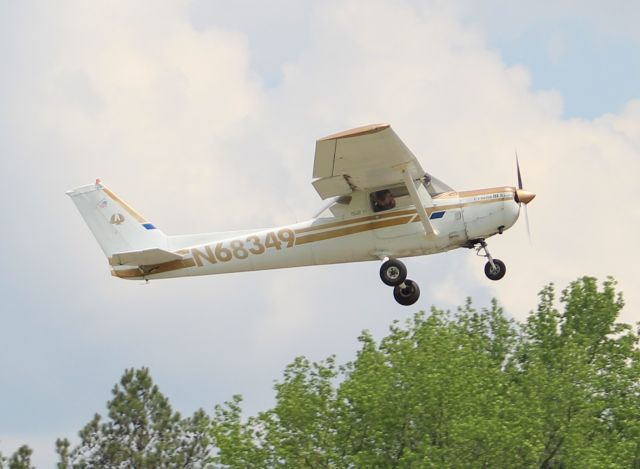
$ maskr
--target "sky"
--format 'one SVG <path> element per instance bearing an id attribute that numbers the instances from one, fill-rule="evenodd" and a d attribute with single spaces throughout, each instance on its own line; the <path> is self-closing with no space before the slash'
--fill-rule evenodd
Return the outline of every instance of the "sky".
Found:
<path id="1" fill-rule="evenodd" d="M 269 407 L 274 401 L 273 384 L 296 355 L 319 361 L 334 353 L 342 364 L 354 358 L 359 333 L 365 328 L 381 339 L 394 319 L 402 321 L 432 306 L 454 309 L 470 295 L 480 307 L 496 296 L 510 316 L 522 321 L 536 305 L 538 291 L 549 281 L 561 288 L 580 276 L 616 277 L 627 301 L 621 320 L 630 323 L 640 321 L 636 234 L 640 228 L 640 210 L 634 193 L 640 171 L 640 33 L 632 20 L 640 15 L 640 5 L 621 1 L 432 1 L 390 0 L 303 2 L 291 0 L 258 1 L 16 2 L 0 0 L 0 210 L 4 268 L 0 275 L 0 451 L 8 455 L 23 443 L 34 448 L 37 467 L 54 467 L 54 439 L 75 436 L 96 412 L 104 414 L 106 401 L 125 368 L 146 366 L 176 409 L 187 415 L 243 394 L 247 416 Z M 504 235 L 489 239 L 491 254 L 507 263 L 507 277 L 496 283 L 483 277 L 484 260 L 465 250 L 406 260 L 410 278 L 419 282 L 423 295 L 413 307 L 400 307 L 379 280 L 376 262 L 133 283 L 111 277 L 104 256 L 65 191 L 99 178 L 166 233 L 176 234 L 275 226 L 309 218 L 322 204 L 310 183 L 316 138 L 377 121 L 389 122 L 428 171 L 458 190 L 516 184 L 514 153 L 518 151 L 525 187 L 538 195 L 529 207 L 531 243 L 522 219 Z"/>

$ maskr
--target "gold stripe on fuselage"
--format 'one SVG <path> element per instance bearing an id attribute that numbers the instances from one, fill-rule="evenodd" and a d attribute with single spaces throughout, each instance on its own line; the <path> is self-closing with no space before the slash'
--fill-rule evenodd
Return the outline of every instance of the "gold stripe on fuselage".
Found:
<path id="1" fill-rule="evenodd" d="M 326 237 L 321 239 L 327 239 L 339 236 L 366 231 L 366 229 L 351 230 L 352 228 L 365 227 L 369 229 L 376 229 L 380 227 L 394 226 L 403 223 L 420 222 L 420 216 L 415 209 L 404 209 L 406 210 L 391 211 L 380 214 L 362 217 L 353 219 L 314 225 L 309 227 L 294 230 L 297 235 L 304 235 L 296 238 L 296 244 L 302 244 L 298 240 L 307 238 L 306 233 L 315 234 L 320 231 L 335 228 L 339 228 L 330 231 L 327 233 L 340 233 L 339 235 Z M 472 201 L 461 203 L 436 206 L 425 208 L 426 213 L 430 216 L 432 213 L 462 208 L 474 205 L 481 205 L 495 202 L 499 200 L 511 200 L 512 196 L 498 199 L 487 199 Z M 468 193 L 473 192 L 473 196 L 477 196 L 496 193 L 495 192 L 477 191 L 469 191 Z M 393 219 L 381 226 L 376 226 L 378 221 Z M 393 222 L 400 219 L 402 216 L 401 221 Z"/>
<path id="2" fill-rule="evenodd" d="M 420 216 L 415 208 L 385 212 L 353 219 L 320 224 L 294 230 L 296 234 L 295 246 L 322 241 L 378 229 L 396 226 L 420 221 Z M 196 266 L 195 260 L 191 258 L 169 262 L 147 269 L 136 268 L 117 270 L 112 270 L 112 275 L 122 278 L 141 278 L 150 274 L 162 273 Z M 513 199 L 513 195 L 502 198 L 494 198 L 478 200 L 461 203 L 429 207 L 424 209 L 430 217 L 431 213 L 467 207 L 474 205 L 480 205 Z M 505 187 L 486 189 L 456 193 L 445 193 L 443 198 L 457 197 L 464 198 L 508 192 L 513 192 L 513 188 Z M 186 254 L 189 249 L 180 249 L 177 253 Z"/>
<path id="3" fill-rule="evenodd" d="M 184 259 L 172 261 L 154 266 L 146 266 L 149 268 L 143 269 L 139 267 L 130 269 L 112 270 L 112 275 L 121 278 L 130 278 L 143 277 L 147 275 L 161 273 L 193 267 L 196 265 L 195 260 L 190 258 L 188 259 Z"/>
<path id="4" fill-rule="evenodd" d="M 389 227 L 409 223 L 414 217 L 410 215 L 402 217 L 393 218 L 349 226 L 345 228 L 338 229 L 309 234 L 295 238 L 295 246 L 314 242 L 359 233 L 376 229 Z"/>
<path id="5" fill-rule="evenodd" d="M 404 210 L 392 211 L 380 213 L 363 217 L 326 223 L 321 223 L 304 228 L 300 228 L 295 230 L 296 235 L 319 230 L 344 226 L 357 223 L 361 223 L 373 220 L 377 220 L 400 216 L 404 215 L 415 214 L 416 210 L 406 209 Z"/>
<path id="6" fill-rule="evenodd" d="M 482 189 L 473 190 L 465 191 L 458 192 L 457 194 L 461 199 L 476 196 L 509 192 L 514 193 L 514 187 L 502 186 L 504 187 L 498 187 Z"/>

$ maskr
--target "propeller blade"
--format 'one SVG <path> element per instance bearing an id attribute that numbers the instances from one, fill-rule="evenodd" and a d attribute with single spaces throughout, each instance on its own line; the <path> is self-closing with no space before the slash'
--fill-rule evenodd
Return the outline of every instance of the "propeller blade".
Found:
<path id="1" fill-rule="evenodd" d="M 516 152 L 516 157 L 517 169 L 518 185 L 518 189 L 523 189 L 523 185 L 521 175 L 518 158 L 517 151 Z"/>
<path id="2" fill-rule="evenodd" d="M 515 153 L 517 170 L 518 188 L 515 192 L 514 197 L 515 201 L 520 205 L 521 208 L 524 203 L 524 210 L 527 233 L 530 245 L 531 243 L 531 234 L 529 221 L 527 204 L 535 197 L 535 193 L 523 190 L 523 185 L 518 156 L 516 149 Z"/>

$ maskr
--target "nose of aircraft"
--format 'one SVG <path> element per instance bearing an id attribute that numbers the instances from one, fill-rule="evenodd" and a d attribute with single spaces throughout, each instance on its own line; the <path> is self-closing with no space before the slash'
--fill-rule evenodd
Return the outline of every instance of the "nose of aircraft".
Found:
<path id="1" fill-rule="evenodd" d="M 516 202 L 521 203 L 527 204 L 532 200 L 535 198 L 536 194 L 532 192 L 521 189 L 517 189 L 515 192 L 515 198 Z"/>

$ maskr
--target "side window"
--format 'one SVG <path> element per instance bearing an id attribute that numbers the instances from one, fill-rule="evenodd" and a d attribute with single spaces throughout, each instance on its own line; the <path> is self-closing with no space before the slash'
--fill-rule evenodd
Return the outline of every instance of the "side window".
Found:
<path id="1" fill-rule="evenodd" d="M 395 207 L 395 200 L 391 193 L 391 190 L 386 189 L 373 192 L 370 194 L 372 210 L 375 212 L 379 212 L 391 209 Z"/>
<path id="2" fill-rule="evenodd" d="M 399 185 L 376 191 L 370 193 L 370 199 L 372 210 L 375 212 L 379 212 L 410 204 L 408 191 L 404 185 Z"/>

